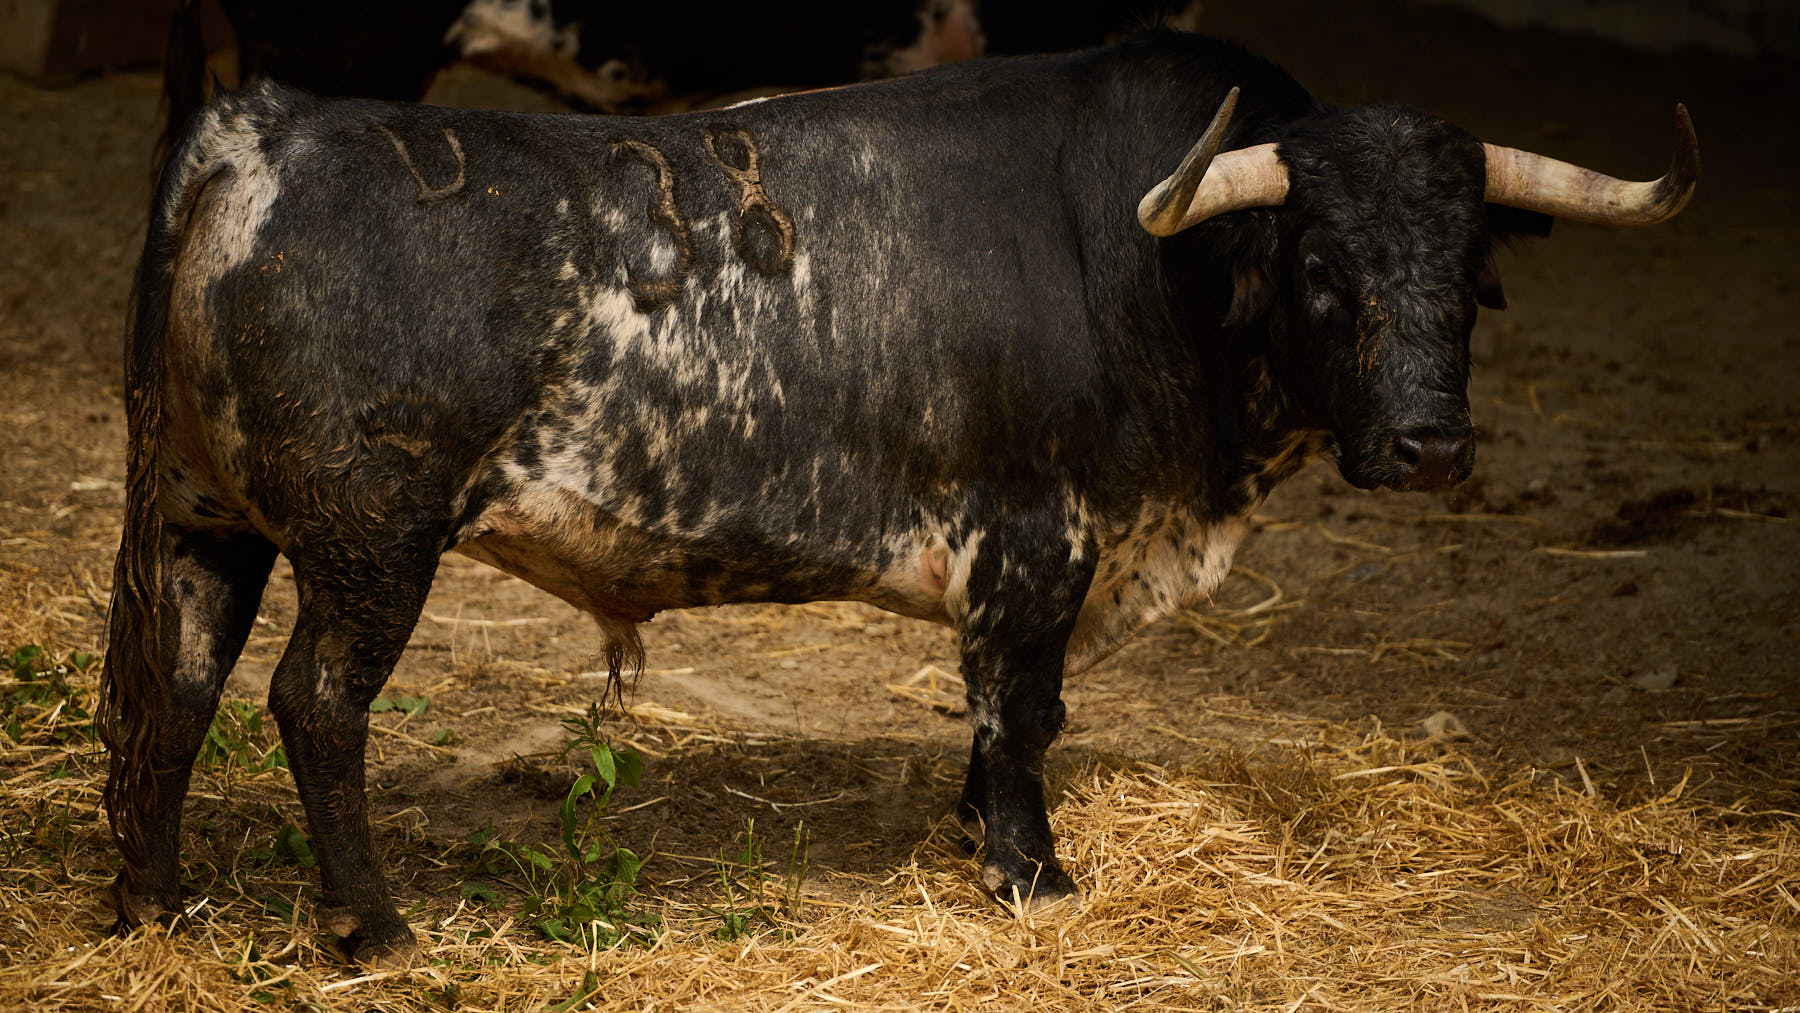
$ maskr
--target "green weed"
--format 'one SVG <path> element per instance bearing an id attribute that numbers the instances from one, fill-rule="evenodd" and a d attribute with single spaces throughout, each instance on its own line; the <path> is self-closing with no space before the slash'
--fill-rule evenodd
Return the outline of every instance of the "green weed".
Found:
<path id="1" fill-rule="evenodd" d="M 228 969 L 232 977 L 241 983 L 256 989 L 251 994 L 251 998 L 260 1004 L 288 1006 L 293 998 L 294 985 L 288 972 L 266 960 L 261 953 L 255 938 L 250 938 L 238 952 L 238 961 Z"/>
<path id="2" fill-rule="evenodd" d="M 574 1010 L 587 1007 L 591 1003 L 599 1001 L 602 982 L 596 971 L 588 970 L 584 975 L 581 983 L 572 995 L 563 1002 L 545 1007 L 544 1013 L 569 1013 Z"/>
<path id="3" fill-rule="evenodd" d="M 634 750 L 612 748 L 600 731 L 598 706 L 591 704 L 586 715 L 563 722 L 573 738 L 561 754 L 579 753 L 588 762 L 565 796 L 560 810 L 561 846 L 522 844 L 500 838 L 491 826 L 468 836 L 465 843 L 474 848 L 473 871 L 485 876 L 516 876 L 524 885 L 523 912 L 547 939 L 601 949 L 650 938 L 656 917 L 629 909 L 642 860 L 599 827 L 611 795 L 619 784 L 636 786 L 642 775 L 642 759 Z M 465 899 L 503 907 L 505 895 L 490 882 L 473 881 L 462 887 Z"/>
<path id="4" fill-rule="evenodd" d="M 55 798 L 38 798 L 24 805 L 0 823 L 0 866 L 15 873 L 28 869 L 57 870 L 52 876 L 17 876 L 15 882 L 29 890 L 64 890 L 78 879 L 71 864 L 77 864 L 82 847 L 91 841 L 100 814 L 91 806 L 77 806 L 73 798 L 65 796 L 59 800 Z"/>
<path id="5" fill-rule="evenodd" d="M 371 701 L 369 708 L 370 713 L 401 712 L 409 717 L 423 715 L 429 710 L 430 696 L 398 696 L 390 697 L 382 694 Z M 430 738 L 430 744 L 442 747 L 455 744 L 460 739 L 453 729 L 440 726 Z"/>
<path id="6" fill-rule="evenodd" d="M 381 713 L 398 711 L 411 715 L 423 715 L 428 709 L 430 701 L 429 696 L 402 696 L 390 697 L 383 695 L 374 698 L 369 705 L 370 713 Z"/>
<path id="7" fill-rule="evenodd" d="M 40 645 L 30 644 L 18 648 L 5 657 L 11 676 L 9 689 L 0 699 L 0 727 L 11 742 L 44 744 L 85 743 L 95 738 L 91 714 L 86 706 L 88 689 L 70 683 L 71 676 L 86 675 L 100 661 L 97 656 L 74 650 L 61 660 Z"/>
<path id="8" fill-rule="evenodd" d="M 251 700 L 223 700 L 213 718 L 196 760 L 196 767 L 226 774 L 236 769 L 253 774 L 273 769 L 286 769 L 287 761 L 275 729 L 265 727 L 260 710 Z"/>
<path id="9" fill-rule="evenodd" d="M 252 845 L 244 851 L 244 857 L 257 866 L 290 865 L 305 869 L 316 868 L 316 857 L 310 844 L 310 839 L 301 828 L 289 820 L 278 810 L 271 806 L 261 806 L 267 818 L 277 822 L 278 827 L 266 843 Z"/>
<path id="10" fill-rule="evenodd" d="M 753 819 L 748 819 L 743 837 L 744 845 L 733 855 L 729 849 L 720 852 L 713 860 L 727 901 L 725 907 L 711 909 L 721 919 L 721 926 L 713 932 L 717 938 L 728 941 L 744 938 L 760 926 L 781 930 L 784 935 L 790 932 L 782 926 L 783 919 L 792 920 L 799 918 L 802 903 L 801 890 L 807 865 L 810 837 L 803 821 L 797 825 L 787 867 L 781 878 L 779 896 L 769 900 L 771 881 Z"/>

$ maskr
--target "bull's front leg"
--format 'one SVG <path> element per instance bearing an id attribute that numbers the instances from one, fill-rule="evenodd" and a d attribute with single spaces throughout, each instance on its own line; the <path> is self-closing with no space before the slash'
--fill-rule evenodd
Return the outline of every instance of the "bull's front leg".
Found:
<path id="1" fill-rule="evenodd" d="M 1072 562 L 1066 545 L 1060 544 L 1042 560 L 1027 560 L 1010 553 L 997 553 L 989 541 L 969 569 L 967 609 L 960 622 L 962 665 L 974 734 L 970 768 L 958 814 L 972 835 L 979 834 L 985 846 L 983 883 L 1003 901 L 1018 901 L 1035 908 L 1079 892 L 1056 858 L 1044 797 L 1044 755 L 1066 722 L 1060 694 L 1068 639 L 1093 572 Z"/>

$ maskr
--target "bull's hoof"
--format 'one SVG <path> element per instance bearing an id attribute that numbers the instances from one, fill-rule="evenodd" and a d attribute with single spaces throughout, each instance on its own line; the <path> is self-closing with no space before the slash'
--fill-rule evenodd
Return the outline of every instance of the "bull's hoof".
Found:
<path id="1" fill-rule="evenodd" d="M 351 951 L 348 939 L 339 944 L 346 949 L 348 958 L 354 963 L 375 970 L 406 970 L 420 963 L 420 949 L 412 931 L 406 930 L 402 936 L 381 942 L 367 940 L 359 941 Z"/>
<path id="2" fill-rule="evenodd" d="M 349 908 L 339 907 L 321 910 L 317 917 L 320 925 L 335 936 L 346 959 L 356 964 L 379 970 L 404 970 L 417 964 L 420 952 L 416 939 L 409 927 L 396 919 L 393 924 L 376 925 L 369 923 Z"/>
<path id="3" fill-rule="evenodd" d="M 111 930 L 115 934 L 122 935 L 133 929 L 154 923 L 172 927 L 182 914 L 178 904 L 167 904 L 152 897 L 133 892 L 126 886 L 122 874 L 114 880 L 109 892 L 113 909 L 117 917 Z"/>
<path id="4" fill-rule="evenodd" d="M 1010 872 L 997 863 L 990 861 L 983 867 L 982 882 L 1003 904 L 1013 907 L 1022 913 L 1037 915 L 1059 906 L 1072 911 L 1082 903 L 1083 895 L 1070 876 L 1055 865 L 1039 866 L 1026 863 L 1027 869 Z"/>

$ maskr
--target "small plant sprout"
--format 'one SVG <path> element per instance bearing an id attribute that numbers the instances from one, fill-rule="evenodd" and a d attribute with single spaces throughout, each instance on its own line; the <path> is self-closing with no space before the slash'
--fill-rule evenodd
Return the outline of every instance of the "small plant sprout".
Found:
<path id="1" fill-rule="evenodd" d="M 502 839 L 491 827 L 470 835 L 466 842 L 476 848 L 475 872 L 485 875 L 518 875 L 527 895 L 522 909 L 546 939 L 579 944 L 590 951 L 650 939 L 655 917 L 628 909 L 642 862 L 638 855 L 618 842 L 600 826 L 612 793 L 621 784 L 636 786 L 642 775 L 642 758 L 633 750 L 612 748 L 601 732 L 598 706 L 591 703 L 586 715 L 562 722 L 572 737 L 561 755 L 576 753 L 587 761 L 560 806 L 561 847 L 524 845 Z M 463 887 L 463 897 L 473 902 L 501 905 L 505 896 L 490 883 L 472 882 Z"/>
<path id="2" fill-rule="evenodd" d="M 723 924 L 713 933 L 722 940 L 731 941 L 748 936 L 755 924 L 780 929 L 782 920 L 798 919 L 802 902 L 801 889 L 805 875 L 810 838 L 803 821 L 797 825 L 788 864 L 782 878 L 780 897 L 773 904 L 766 899 L 770 877 L 765 867 L 762 839 L 758 836 L 753 818 L 747 820 L 743 846 L 734 856 L 724 849 L 714 860 L 726 901 L 725 907 L 713 909 Z"/>

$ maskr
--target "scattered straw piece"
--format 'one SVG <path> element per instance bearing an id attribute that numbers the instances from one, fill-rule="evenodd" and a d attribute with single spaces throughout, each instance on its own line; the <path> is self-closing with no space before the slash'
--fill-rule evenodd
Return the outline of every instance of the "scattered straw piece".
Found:
<path id="1" fill-rule="evenodd" d="M 503 619 L 498 620 L 440 616 L 435 614 L 427 614 L 426 619 L 441 624 L 488 628 L 511 628 L 553 622 L 549 617 L 526 617 Z"/>
<path id="2" fill-rule="evenodd" d="M 1547 546 L 1539 546 L 1536 551 L 1542 554 L 1563 557 L 1596 560 L 1627 559 L 1645 558 L 1649 553 L 1645 550 L 1586 550 Z"/>
<path id="3" fill-rule="evenodd" d="M 927 664 L 901 682 L 887 684 L 886 688 L 895 696 L 922 704 L 947 715 L 959 716 L 967 712 L 966 686 L 960 677 L 935 665 Z"/>

